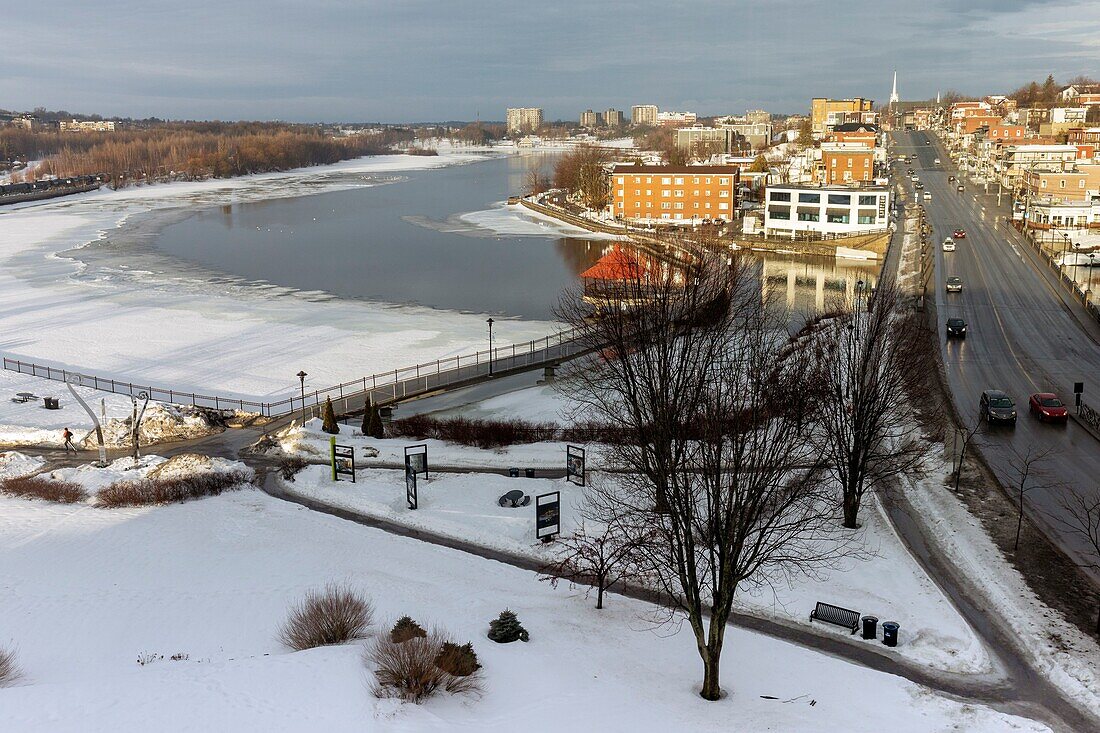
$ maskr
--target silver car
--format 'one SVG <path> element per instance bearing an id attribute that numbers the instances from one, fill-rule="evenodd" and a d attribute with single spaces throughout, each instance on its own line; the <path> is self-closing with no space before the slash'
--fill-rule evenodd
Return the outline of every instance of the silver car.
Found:
<path id="1" fill-rule="evenodd" d="M 962 279 L 956 276 L 947 277 L 946 284 L 946 292 L 962 292 L 963 286 Z"/>

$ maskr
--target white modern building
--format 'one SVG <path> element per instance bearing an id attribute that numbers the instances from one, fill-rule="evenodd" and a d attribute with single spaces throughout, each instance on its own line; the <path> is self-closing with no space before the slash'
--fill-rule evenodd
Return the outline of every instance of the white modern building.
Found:
<path id="1" fill-rule="evenodd" d="M 791 185 L 769 186 L 765 202 L 764 234 L 771 237 L 810 238 L 825 239 L 884 231 L 888 228 L 890 219 L 890 193 L 888 187 L 815 187 Z"/>
<path id="2" fill-rule="evenodd" d="M 631 123 L 635 125 L 656 126 L 657 124 L 659 109 L 657 105 L 634 105 L 631 110 Z"/>

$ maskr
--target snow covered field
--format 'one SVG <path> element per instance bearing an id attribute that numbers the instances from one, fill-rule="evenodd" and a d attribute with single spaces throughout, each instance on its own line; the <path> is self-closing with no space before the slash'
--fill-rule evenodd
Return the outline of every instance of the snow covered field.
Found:
<path id="1" fill-rule="evenodd" d="M 429 731 L 597 730 L 970 731 L 1047 730 L 1043 726 L 972 704 L 960 703 L 907 682 L 773 639 L 735 629 L 728 631 L 722 681 L 730 696 L 713 704 L 696 696 L 701 668 L 688 630 L 652 626 L 645 604 L 613 596 L 602 613 L 578 593 L 550 587 L 528 572 L 313 513 L 249 489 L 184 504 L 142 509 L 107 510 L 0 498 L 0 645 L 14 648 L 25 676 L 16 686 L 0 689 L 0 730 L 26 733 L 227 730 Z M 440 624 L 475 647 L 486 674 L 486 694 L 479 699 L 442 697 L 417 707 L 371 697 L 358 643 L 291 654 L 275 638 L 288 606 L 308 590 L 335 579 L 369 594 L 377 608 L 375 630 L 406 612 L 425 625 Z M 488 621 L 508 606 L 531 632 L 531 642 L 497 646 L 485 638 Z"/>
<path id="2" fill-rule="evenodd" d="M 404 171 L 461 164 L 483 159 L 485 155 L 444 151 L 438 156 L 375 156 L 327 166 L 234 179 L 168 184 L 89 193 L 43 203 L 5 207 L 0 218 L 0 353 L 11 357 L 190 391 L 213 391 L 248 398 L 282 398 L 297 389 L 296 372 L 308 371 L 307 388 L 322 387 L 356 377 L 468 351 L 483 345 L 484 319 L 477 315 L 411 307 L 338 300 L 273 286 L 265 292 L 224 278 L 212 283 L 177 275 L 135 271 L 123 265 L 87 271 L 77 260 L 58 254 L 101 238 L 105 233 L 148 211 L 218 205 L 382 184 Z M 501 320 L 500 343 L 526 341 L 553 331 L 552 323 Z"/>
<path id="3" fill-rule="evenodd" d="M 488 473 L 432 474 L 431 465 L 504 468 L 511 466 L 562 469 L 565 461 L 565 444 L 545 443 L 512 446 L 501 450 L 485 450 L 428 440 L 430 479 L 418 481 L 419 508 L 413 512 L 406 507 L 404 474 L 402 470 L 370 468 L 380 462 L 402 465 L 405 447 L 417 440 L 364 438 L 357 429 L 342 426 L 337 443 L 354 446 L 358 471 L 356 483 L 333 483 L 328 466 L 310 465 L 300 472 L 293 483 L 282 483 L 287 491 L 371 516 L 517 555 L 548 560 L 554 548 L 534 540 L 534 496 L 552 491 L 562 492 L 562 533 L 572 532 L 578 524 L 585 490 L 560 479 L 514 478 Z M 808 625 L 808 613 L 821 600 L 902 624 L 904 642 L 896 652 L 907 658 L 940 670 L 965 674 L 990 672 L 990 661 L 974 633 L 908 553 L 877 505 L 869 504 L 865 516 L 863 557 L 847 559 L 836 569 L 823 569 L 818 578 L 801 578 L 795 585 L 741 593 L 742 611 Z M 461 414 L 506 417 L 526 400 L 550 413 L 562 398 L 552 398 L 545 387 L 535 387 L 478 402 Z M 328 460 L 328 435 L 320 431 L 320 420 L 311 420 L 304 428 L 292 429 L 282 443 L 286 452 Z M 532 497 L 532 505 L 524 508 L 500 508 L 497 498 L 515 488 Z M 589 471 L 600 464 L 598 446 L 588 445 Z M 591 480 L 615 482 L 614 474 L 596 473 Z M 380 450 L 377 458 L 365 458 L 368 447 Z M 813 628 L 829 634 L 829 628 L 816 624 Z"/>

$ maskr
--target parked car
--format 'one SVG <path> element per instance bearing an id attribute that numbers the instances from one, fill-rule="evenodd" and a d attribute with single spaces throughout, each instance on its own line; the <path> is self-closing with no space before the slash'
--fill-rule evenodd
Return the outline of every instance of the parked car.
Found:
<path id="1" fill-rule="evenodd" d="M 963 286 L 962 279 L 956 276 L 947 277 L 946 284 L 946 292 L 962 292 Z"/>
<path id="2" fill-rule="evenodd" d="M 1017 414 L 1014 402 L 1007 394 L 999 390 L 992 389 L 983 391 L 980 400 L 979 410 L 980 418 L 985 419 L 988 424 L 1001 423 L 1009 424 L 1014 427 L 1017 419 Z"/>
<path id="3" fill-rule="evenodd" d="M 927 191 L 925 191 L 923 196 L 925 200 L 931 200 L 932 198 L 931 192 Z"/>
<path id="4" fill-rule="evenodd" d="M 953 239 L 947 237 L 942 244 L 942 251 L 947 252 L 952 252 L 956 251 L 956 245 Z"/>
<path id="5" fill-rule="evenodd" d="M 1035 393 L 1030 396 L 1029 403 L 1029 411 L 1041 421 L 1062 422 L 1068 422 L 1068 411 L 1066 407 L 1054 393 Z"/>
<path id="6" fill-rule="evenodd" d="M 960 318 L 949 318 L 946 323 L 946 332 L 947 338 L 966 338 L 967 326 L 965 321 Z"/>
<path id="7" fill-rule="evenodd" d="M 963 192 L 964 190 L 964 186 L 961 184 L 959 184 L 956 189 L 959 192 Z"/>
<path id="8" fill-rule="evenodd" d="M 955 239 L 966 239 L 966 234 L 965 230 L 961 229 L 954 229 L 953 235 Z"/>

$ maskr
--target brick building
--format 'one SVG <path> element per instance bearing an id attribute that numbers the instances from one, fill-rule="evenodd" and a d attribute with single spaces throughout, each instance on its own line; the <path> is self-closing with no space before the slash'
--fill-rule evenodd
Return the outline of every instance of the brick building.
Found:
<path id="1" fill-rule="evenodd" d="M 821 146 L 821 160 L 815 171 L 814 182 L 832 185 L 872 181 L 874 177 L 874 150 L 857 143 L 826 143 Z"/>
<path id="2" fill-rule="evenodd" d="M 651 221 L 678 221 L 709 218 L 731 219 L 735 216 L 739 179 L 739 167 L 734 165 L 669 166 L 663 165 L 617 165 L 611 171 L 611 213 L 618 218 Z"/>

